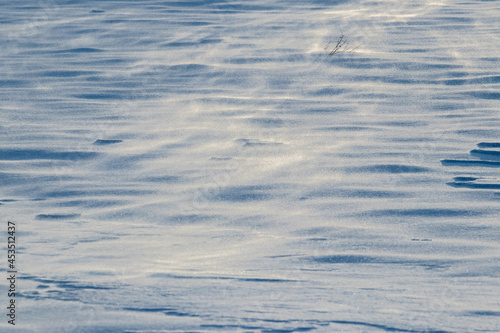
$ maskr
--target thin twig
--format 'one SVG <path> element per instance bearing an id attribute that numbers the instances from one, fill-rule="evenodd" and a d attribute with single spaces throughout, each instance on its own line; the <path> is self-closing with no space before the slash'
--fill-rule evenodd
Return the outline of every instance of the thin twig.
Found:
<path id="1" fill-rule="evenodd" d="M 350 45 L 347 39 L 341 29 L 341 34 L 336 43 L 334 47 L 329 51 L 329 55 L 334 55 L 343 51 L 344 52 L 352 52 L 359 48 L 359 45 L 354 47 L 350 47 Z M 332 43 L 329 41 L 325 48 L 325 51 L 327 51 Z"/>

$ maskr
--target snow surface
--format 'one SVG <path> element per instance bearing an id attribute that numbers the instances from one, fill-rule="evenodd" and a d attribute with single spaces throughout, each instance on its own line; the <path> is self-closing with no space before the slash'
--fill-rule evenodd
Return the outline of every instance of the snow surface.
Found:
<path id="1" fill-rule="evenodd" d="M 16 222 L 19 268 L 16 328 L 9 326 L 4 313 L 0 328 L 5 332 L 500 332 L 500 268 L 499 264 L 500 160 L 500 2 L 463 0 L 367 1 L 215 1 L 132 1 L 21 0 L 0 2 L 0 219 Z M 7 283 L 2 279 L 0 301 L 7 307 Z M 336 54 L 330 54 L 341 35 L 346 43 Z M 0 267 L 6 276 L 7 259 Z M 1 245 L 6 254 L 7 235 Z"/>

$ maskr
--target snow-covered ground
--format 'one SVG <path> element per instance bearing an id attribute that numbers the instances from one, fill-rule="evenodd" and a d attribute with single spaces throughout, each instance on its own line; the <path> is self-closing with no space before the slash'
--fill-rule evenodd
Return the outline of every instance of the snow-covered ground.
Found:
<path id="1" fill-rule="evenodd" d="M 367 1 L 215 1 L 133 1 L 21 0 L 0 2 L 0 209 L 4 232 L 0 305 L 4 308 L 0 330 L 6 332 L 500 332 L 500 176 L 500 2 L 463 0 Z M 7 324 L 7 220 L 17 223 L 17 326 Z M 343 47 L 332 53 L 341 35 Z"/>

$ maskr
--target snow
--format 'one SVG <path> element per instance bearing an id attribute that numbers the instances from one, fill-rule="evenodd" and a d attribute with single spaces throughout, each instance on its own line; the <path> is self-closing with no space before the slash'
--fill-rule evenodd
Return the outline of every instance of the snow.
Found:
<path id="1" fill-rule="evenodd" d="M 130 1 L 22 0 L 0 3 L 0 143 L 0 207 L 3 222 L 15 221 L 18 274 L 16 327 L 0 321 L 1 332 L 401 332 L 500 332 L 499 273 L 499 161 L 500 7 L 498 1 L 277 1 Z M 8 305 L 6 279 L 0 285 L 1 304 Z M 340 51 L 330 54 L 341 35 L 347 42 Z M 0 268 L 7 277 L 7 261 Z M 6 254 L 7 235 L 2 246 Z"/>

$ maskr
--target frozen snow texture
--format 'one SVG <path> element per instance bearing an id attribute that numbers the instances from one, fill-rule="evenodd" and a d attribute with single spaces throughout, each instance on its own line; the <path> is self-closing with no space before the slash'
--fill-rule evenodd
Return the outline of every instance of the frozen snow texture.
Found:
<path id="1" fill-rule="evenodd" d="M 0 3 L 0 117 L 0 207 L 3 219 L 17 222 L 19 247 L 18 318 L 14 329 L 3 318 L 0 329 L 11 332 L 297 332 L 372 332 L 500 332 L 499 275 L 499 168 L 500 3 L 496 1 L 258 1 L 18 1 Z M 334 43 L 344 33 L 352 48 L 329 55 L 328 43 Z M 0 293 L 5 301 L 5 278 Z"/>

